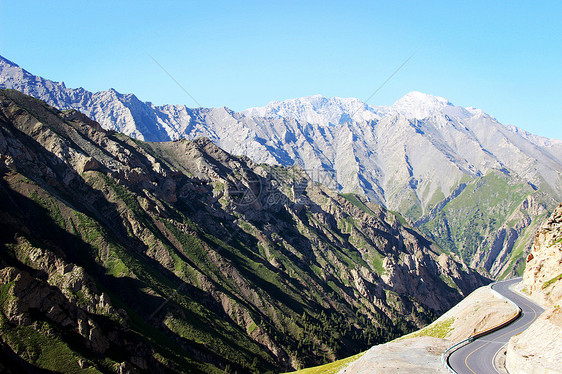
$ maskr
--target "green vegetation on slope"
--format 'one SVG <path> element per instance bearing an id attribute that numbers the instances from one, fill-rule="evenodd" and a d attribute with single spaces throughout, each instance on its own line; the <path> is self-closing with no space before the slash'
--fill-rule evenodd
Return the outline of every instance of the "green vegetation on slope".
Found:
<path id="1" fill-rule="evenodd" d="M 365 354 L 365 352 L 362 352 L 355 355 L 339 360 L 337 360 L 331 363 L 314 367 L 303 369 L 293 372 L 288 374 L 335 374 L 337 373 L 353 362 L 357 360 Z"/>
<path id="2" fill-rule="evenodd" d="M 562 274 L 559 275 L 543 283 L 542 288 L 544 289 L 550 286 L 554 283 L 562 279 Z"/>
<path id="3" fill-rule="evenodd" d="M 549 208 L 553 203 L 544 195 L 534 190 L 532 186 L 522 181 L 517 182 L 511 177 L 499 171 L 493 171 L 488 174 L 469 182 L 464 190 L 455 198 L 448 202 L 438 214 L 430 220 L 420 225 L 419 229 L 438 243 L 439 247 L 446 248 L 460 255 L 462 259 L 468 263 L 472 263 L 477 257 L 481 260 L 473 265 L 479 266 L 485 271 L 490 271 L 500 246 L 507 246 L 510 250 L 503 273 L 494 274 L 500 278 L 510 275 L 515 270 L 523 272 L 518 266 L 525 266 L 520 260 L 529 247 L 537 225 L 546 213 L 536 216 L 529 217 L 531 223 L 526 222 L 527 217 L 531 215 L 525 211 L 526 205 L 521 204 L 527 199 L 533 199 L 530 204 L 537 204 Z M 517 232 L 517 239 L 512 241 L 511 236 Z M 511 232 L 509 237 L 506 232 Z"/>

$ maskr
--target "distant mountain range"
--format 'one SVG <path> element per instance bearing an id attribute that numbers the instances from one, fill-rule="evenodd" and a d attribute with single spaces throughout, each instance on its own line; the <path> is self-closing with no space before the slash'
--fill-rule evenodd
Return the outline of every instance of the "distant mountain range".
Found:
<path id="1" fill-rule="evenodd" d="M 327 98 L 319 95 L 271 103 L 264 107 L 235 112 L 226 108 L 189 108 L 183 105 L 155 105 L 140 100 L 133 94 L 121 94 L 114 90 L 92 93 L 81 88 L 73 89 L 31 74 L 8 60 L 0 58 L 0 87 L 16 89 L 61 109 L 75 108 L 100 123 L 103 128 L 112 129 L 142 140 L 160 141 L 206 137 L 230 153 L 247 156 L 259 163 L 301 166 L 314 179 L 345 193 L 356 193 L 403 215 L 445 249 L 458 253 L 467 263 L 498 278 L 522 271 L 522 256 L 529 250 L 534 230 L 562 198 L 562 141 L 537 136 L 512 126 L 505 126 L 479 109 L 455 106 L 446 99 L 413 91 L 390 106 L 370 106 L 357 99 Z"/>

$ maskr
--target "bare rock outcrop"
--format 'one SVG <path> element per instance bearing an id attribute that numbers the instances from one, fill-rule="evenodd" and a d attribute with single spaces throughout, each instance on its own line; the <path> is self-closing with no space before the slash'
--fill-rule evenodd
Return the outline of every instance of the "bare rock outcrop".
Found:
<path id="1" fill-rule="evenodd" d="M 548 306 L 553 306 L 559 304 L 562 298 L 562 205 L 556 209 L 548 220 L 539 229 L 535 237 L 534 244 L 525 269 L 523 281 L 527 290 L 532 296 Z"/>
<path id="2" fill-rule="evenodd" d="M 526 331 L 511 338 L 508 344 L 506 360 L 506 366 L 510 374 L 547 374 L 562 373 L 562 310 L 559 306 L 544 312 Z"/>

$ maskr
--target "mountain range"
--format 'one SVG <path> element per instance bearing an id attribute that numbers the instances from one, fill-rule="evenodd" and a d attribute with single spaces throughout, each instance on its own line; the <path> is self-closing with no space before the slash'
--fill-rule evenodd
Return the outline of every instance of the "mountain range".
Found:
<path id="1" fill-rule="evenodd" d="M 247 157 L 230 155 L 206 138 L 148 143 L 102 127 L 75 109 L 61 111 L 16 90 L 0 90 L 0 317 L 0 372 L 128 373 L 147 372 L 234 373 L 279 372 L 332 361 L 386 341 L 427 324 L 488 280 L 425 238 L 402 217 L 356 194 L 341 194 L 311 180 L 301 167 L 258 164 Z"/>
<path id="2" fill-rule="evenodd" d="M 343 193 L 355 193 L 402 215 L 445 250 L 457 253 L 466 263 L 495 278 L 522 272 L 524 254 L 529 251 L 535 230 L 562 198 L 562 141 L 537 136 L 512 126 L 505 126 L 481 110 L 456 106 L 443 98 L 412 91 L 390 106 L 372 106 L 352 98 L 326 98 L 319 95 L 271 103 L 264 107 L 235 112 L 227 108 L 189 108 L 184 105 L 154 105 L 140 100 L 133 94 L 121 94 L 113 89 L 94 93 L 81 88 L 76 89 L 33 75 L 6 59 L 0 57 L 0 87 L 15 89 L 40 99 L 60 109 L 76 109 L 100 123 L 103 128 L 118 131 L 138 139 L 153 142 L 204 137 L 230 153 L 249 156 L 254 162 L 287 166 L 296 165 L 304 169 L 312 179 Z"/>

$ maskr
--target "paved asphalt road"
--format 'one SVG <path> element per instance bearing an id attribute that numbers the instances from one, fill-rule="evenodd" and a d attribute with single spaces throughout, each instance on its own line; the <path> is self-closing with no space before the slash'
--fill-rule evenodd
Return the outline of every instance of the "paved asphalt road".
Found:
<path id="1" fill-rule="evenodd" d="M 516 303 L 522 309 L 522 315 L 515 321 L 509 325 L 499 330 L 475 340 L 471 343 L 464 346 L 451 354 L 449 358 L 449 364 L 458 374 L 477 374 L 498 373 L 493 364 L 493 360 L 495 355 L 508 341 L 510 337 L 523 331 L 544 311 L 541 307 L 522 296 L 507 289 L 513 284 L 520 282 L 522 278 L 515 278 L 509 280 L 496 283 L 491 287 L 496 291 Z"/>

